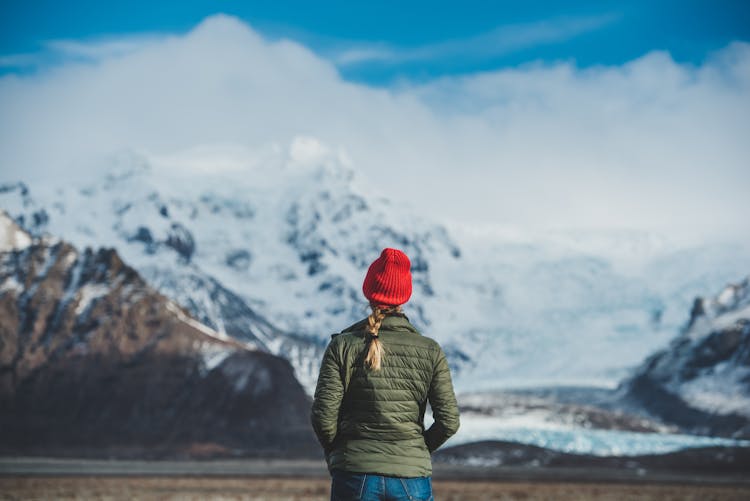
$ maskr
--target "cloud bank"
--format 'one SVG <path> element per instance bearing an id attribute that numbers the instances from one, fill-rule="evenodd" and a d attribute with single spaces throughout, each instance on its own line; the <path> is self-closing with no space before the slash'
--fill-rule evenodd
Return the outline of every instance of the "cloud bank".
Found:
<path id="1" fill-rule="evenodd" d="M 419 212 L 443 220 L 507 223 L 544 228 L 635 228 L 667 232 L 712 233 L 748 239 L 750 155 L 750 45 L 735 42 L 697 67 L 677 64 L 665 53 L 655 52 L 622 66 L 579 69 L 573 63 L 539 64 L 386 89 L 343 81 L 334 63 L 289 40 L 269 41 L 237 19 L 221 15 L 210 17 L 187 34 L 144 38 L 136 45 L 109 40 L 104 48 L 69 42 L 57 48 L 72 55 L 69 61 L 26 75 L 5 75 L 0 81 L 0 180 L 48 178 L 61 182 L 84 171 L 91 159 L 126 147 L 160 156 L 202 145 L 235 144 L 252 147 L 287 142 L 297 135 L 314 136 L 332 147 L 343 149 L 377 192 L 412 203 Z"/>

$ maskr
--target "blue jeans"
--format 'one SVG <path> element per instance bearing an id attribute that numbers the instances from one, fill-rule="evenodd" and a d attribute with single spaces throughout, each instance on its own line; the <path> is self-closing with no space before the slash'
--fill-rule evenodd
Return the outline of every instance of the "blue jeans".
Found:
<path id="1" fill-rule="evenodd" d="M 392 477 L 373 474 L 350 473 L 338 470 L 332 470 L 331 501 L 433 501 L 431 477 L 414 477 L 410 478 Z"/>

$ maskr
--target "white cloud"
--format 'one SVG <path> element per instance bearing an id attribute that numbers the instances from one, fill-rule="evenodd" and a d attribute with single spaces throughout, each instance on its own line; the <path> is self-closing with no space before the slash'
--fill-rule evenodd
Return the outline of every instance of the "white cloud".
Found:
<path id="1" fill-rule="evenodd" d="M 0 68 L 13 69 L 38 69 L 45 66 L 74 61 L 83 61 L 94 62 L 106 58 L 122 56 L 141 49 L 149 43 L 155 43 L 164 39 L 164 35 L 149 34 L 147 35 L 123 36 L 116 38 L 101 38 L 94 40 L 83 41 L 62 39 L 50 40 L 42 43 L 41 51 L 25 53 L 0 55 Z"/>
<path id="2" fill-rule="evenodd" d="M 163 41 L 163 38 L 155 35 L 150 35 L 146 36 L 133 36 L 118 38 L 107 38 L 94 41 L 82 42 L 83 41 L 61 39 L 48 41 L 44 45 L 46 49 L 60 57 L 74 59 L 78 59 L 99 60 L 107 58 L 123 56 L 139 50 L 146 45 Z"/>
<path id="3" fill-rule="evenodd" d="M 613 14 L 604 15 L 550 20 L 531 23 L 501 26 L 487 33 L 471 37 L 446 41 L 415 47 L 392 47 L 382 43 L 359 44 L 352 47 L 345 48 L 332 56 L 335 62 L 341 66 L 373 62 L 389 64 L 398 64 L 417 61 L 430 61 L 451 58 L 480 60 L 507 54 L 522 49 L 566 41 L 584 33 L 600 29 L 616 21 L 620 17 Z"/>
<path id="4" fill-rule="evenodd" d="M 698 67 L 676 64 L 667 54 L 655 52 L 623 66 L 580 69 L 569 63 L 533 65 L 470 76 L 446 78 L 425 85 L 380 89 L 342 81 L 333 63 L 288 40 L 270 42 L 238 20 L 215 15 L 185 35 L 148 39 L 123 51 L 73 46 L 72 52 L 88 56 L 29 75 L 0 77 L 0 179 L 44 177 L 66 180 L 91 159 L 125 147 L 160 155 L 216 143 L 256 147 L 302 135 L 315 136 L 333 148 L 343 148 L 379 191 L 397 199 L 411 200 L 418 209 L 438 219 L 509 222 L 520 225 L 566 227 L 623 227 L 696 232 L 714 231 L 748 239 L 750 168 L 750 46 L 736 42 Z"/>

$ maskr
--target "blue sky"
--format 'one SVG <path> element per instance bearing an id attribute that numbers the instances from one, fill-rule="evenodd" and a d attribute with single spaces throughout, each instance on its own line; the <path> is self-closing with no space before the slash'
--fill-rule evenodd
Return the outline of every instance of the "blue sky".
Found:
<path id="1" fill-rule="evenodd" d="M 707 55 L 734 40 L 750 40 L 750 2 L 741 0 L 581 1 L 485 1 L 437 2 L 433 1 L 325 2 L 271 2 L 207 1 L 155 2 L 146 0 L 110 1 L 1 0 L 0 7 L 0 58 L 5 57 L 1 72 L 27 72 L 35 66 L 24 59 L 7 57 L 42 52 L 46 43 L 56 40 L 94 40 L 125 35 L 187 32 L 207 16 L 220 12 L 237 16 L 268 38 L 291 38 L 335 63 L 344 79 L 379 85 L 404 79 L 418 81 L 446 75 L 463 74 L 521 65 L 533 61 L 572 61 L 579 67 L 622 64 L 653 50 L 667 50 L 677 62 L 701 63 Z"/>

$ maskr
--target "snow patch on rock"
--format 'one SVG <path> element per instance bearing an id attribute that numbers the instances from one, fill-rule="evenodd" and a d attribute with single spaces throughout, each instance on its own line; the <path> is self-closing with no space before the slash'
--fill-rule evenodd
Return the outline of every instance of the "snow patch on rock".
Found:
<path id="1" fill-rule="evenodd" d="M 24 289 L 23 285 L 19 283 L 17 279 L 13 276 L 9 276 L 0 283 L 0 294 L 7 292 L 13 292 L 17 295 L 21 293 Z"/>
<path id="2" fill-rule="evenodd" d="M 200 348 L 200 353 L 202 357 L 202 372 L 205 374 L 212 371 L 219 366 L 230 356 L 235 353 L 236 349 L 223 345 L 212 343 L 203 343 Z"/>
<path id="3" fill-rule="evenodd" d="M 167 309 L 176 315 L 179 320 L 189 325 L 199 331 L 208 336 L 225 342 L 228 338 L 224 335 L 193 319 L 186 315 L 177 304 L 172 301 L 167 301 Z"/>
<path id="4" fill-rule="evenodd" d="M 750 418 L 750 395 L 748 391 L 748 381 L 750 381 L 750 367 L 744 368 L 733 367 L 726 361 L 714 367 L 713 371 L 695 379 L 686 382 L 680 385 L 679 390 L 683 398 L 694 407 L 713 413 L 725 414 L 736 413 Z"/>
<path id="5" fill-rule="evenodd" d="M 110 287 L 105 284 L 96 283 L 92 284 L 84 284 L 78 291 L 78 301 L 75 310 L 76 316 L 80 315 L 87 311 L 90 305 L 99 298 L 105 296 L 110 291 Z"/>
<path id="6" fill-rule="evenodd" d="M 22 250 L 31 245 L 32 239 L 30 235 L 19 227 L 7 213 L 0 211 L 0 252 L 8 252 L 16 250 Z"/>

